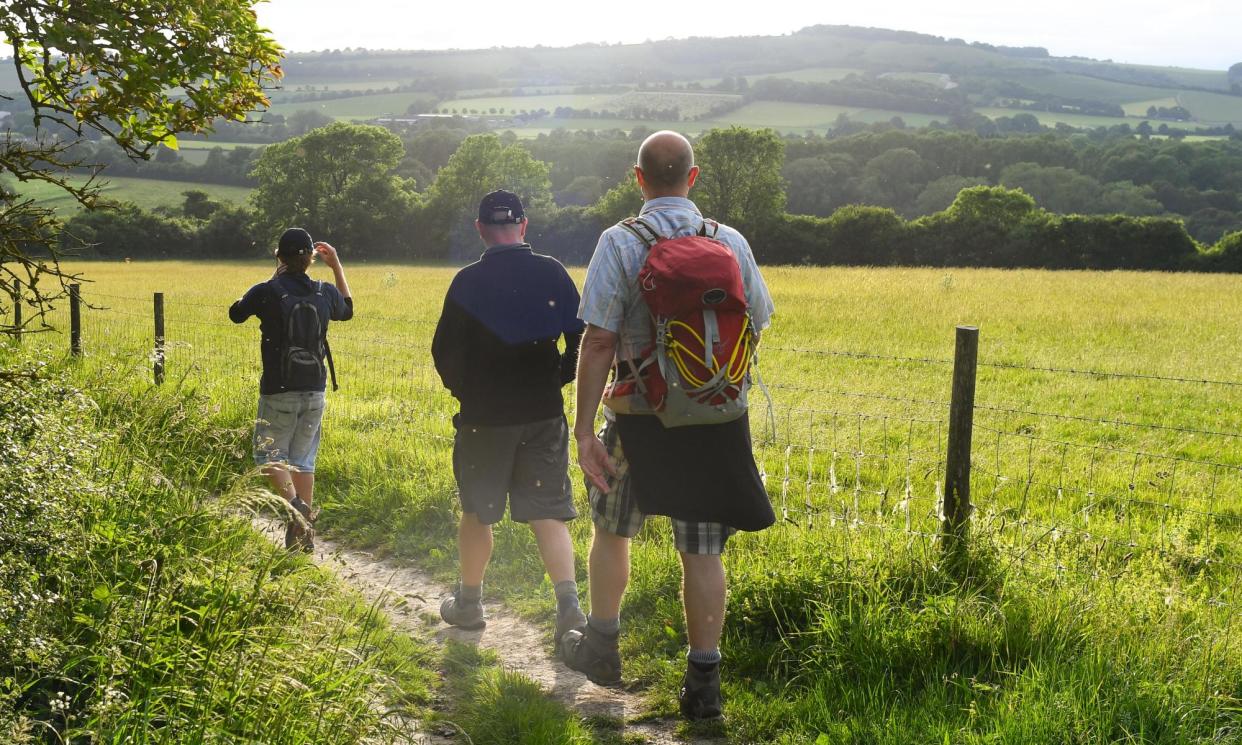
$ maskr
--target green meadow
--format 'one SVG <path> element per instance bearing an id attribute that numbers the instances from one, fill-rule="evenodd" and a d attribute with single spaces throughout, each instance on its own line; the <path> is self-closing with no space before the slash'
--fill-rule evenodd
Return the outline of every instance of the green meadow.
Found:
<path id="1" fill-rule="evenodd" d="M 1242 278 L 1224 275 L 976 270 L 769 267 L 765 270 L 778 312 L 762 343 L 759 364 L 774 404 L 755 394 L 750 423 L 779 525 L 732 539 L 725 557 L 731 580 L 724 644 L 727 735 L 733 743 L 1229 742 L 1242 729 L 1242 630 L 1237 623 L 1242 556 L 1242 359 L 1236 339 Z M 359 315 L 330 334 L 342 390 L 331 393 L 319 466 L 323 530 L 353 545 L 405 556 L 452 582 L 457 507 L 450 467 L 453 402 L 442 389 L 429 359 L 430 337 L 453 268 L 347 264 Z M 105 370 L 112 384 L 145 391 L 150 381 L 151 292 L 166 292 L 169 387 L 202 395 L 229 436 L 200 446 L 244 472 L 258 376 L 258 324 L 228 324 L 226 305 L 270 272 L 268 264 L 186 263 L 84 263 L 84 358 L 71 365 L 85 381 Z M 653 715 L 672 715 L 684 650 L 677 561 L 665 526 L 653 519 L 633 547 L 633 581 L 622 613 L 626 682 L 649 692 Z M 980 327 L 970 552 L 961 564 L 947 564 L 936 541 L 955 325 Z M 549 589 L 528 530 L 506 522 L 499 528 L 485 595 L 550 626 Z M 63 358 L 64 332 L 27 337 L 27 349 Z M 572 523 L 584 589 L 589 520 Z"/>

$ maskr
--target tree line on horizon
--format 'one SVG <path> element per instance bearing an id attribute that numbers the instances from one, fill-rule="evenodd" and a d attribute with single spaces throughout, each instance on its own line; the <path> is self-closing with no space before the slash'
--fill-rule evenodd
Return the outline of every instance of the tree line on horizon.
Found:
<path id="1" fill-rule="evenodd" d="M 1069 144 L 1032 139 L 1007 143 L 960 135 L 889 132 L 836 140 L 790 142 L 771 131 L 736 127 L 709 131 L 695 141 L 702 176 L 692 195 L 705 214 L 745 231 L 760 261 L 765 263 L 1022 267 L 1242 271 L 1242 235 L 1235 218 L 1230 231 L 1211 244 L 1197 242 L 1180 218 L 1150 215 L 1056 213 L 1042 203 L 1046 198 L 1126 200 L 1125 192 L 1105 190 L 1063 164 L 1085 157 Z M 518 191 L 528 206 L 531 242 L 541 251 L 575 264 L 588 259 L 601 229 L 638 211 L 642 199 L 629 171 L 637 141 L 619 138 L 597 153 L 617 175 L 610 189 L 586 204 L 558 205 L 553 175 L 557 167 L 539 158 L 550 141 L 525 145 L 491 133 L 439 139 L 439 153 L 421 152 L 437 166 L 430 183 L 420 190 L 416 179 L 401 173 L 409 153 L 399 137 L 380 127 L 337 123 L 266 148 L 255 158 L 251 174 L 257 185 L 248 206 L 217 203 L 202 191 L 190 190 L 180 208 L 146 211 L 132 205 L 79 213 L 66 222 L 61 247 L 87 246 L 86 255 L 101 258 L 256 257 L 267 255 L 274 235 L 288 225 L 301 225 L 357 260 L 466 261 L 480 252 L 471 220 L 480 195 L 500 186 Z M 1208 153 L 1216 168 L 1186 168 L 1181 181 L 1203 180 L 1230 188 L 1236 206 L 1242 146 L 1226 143 Z M 1137 156 L 1152 143 L 1133 142 L 1132 148 L 1089 150 L 1103 172 L 1131 176 L 1153 162 L 1176 161 L 1175 152 Z M 919 197 L 934 183 L 943 203 L 924 215 L 850 201 L 857 193 L 905 189 L 905 200 Z M 914 158 L 926 165 L 953 156 L 963 168 L 1002 172 L 996 184 L 982 178 L 930 179 L 923 187 L 908 175 Z M 802 203 L 815 178 L 838 192 L 819 214 L 790 214 L 789 205 Z M 789 165 L 809 160 L 823 161 L 812 173 L 789 172 Z M 1181 189 L 1174 182 L 1162 182 L 1161 189 Z M 590 151 L 590 137 L 575 144 Z"/>

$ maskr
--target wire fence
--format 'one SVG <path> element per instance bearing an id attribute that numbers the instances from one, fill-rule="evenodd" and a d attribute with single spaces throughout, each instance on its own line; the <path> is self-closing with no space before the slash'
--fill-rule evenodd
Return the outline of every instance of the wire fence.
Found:
<path id="1" fill-rule="evenodd" d="M 1110 412 L 1050 411 L 1006 403 L 1006 382 L 987 379 L 979 386 L 981 401 L 975 402 L 969 478 L 971 541 L 994 548 L 1008 565 L 1037 563 L 1049 571 L 1074 571 L 1091 577 L 1118 572 L 1140 560 L 1155 560 L 1188 577 L 1213 577 L 1221 583 L 1235 583 L 1242 569 L 1242 433 L 1227 427 L 1144 421 Z M 778 339 L 762 346 L 762 370 L 773 396 L 770 410 L 757 392 L 752 399 L 752 427 L 757 461 L 778 516 L 779 529 L 843 541 L 842 532 L 875 531 L 913 545 L 938 540 L 944 533 L 951 399 L 899 393 L 900 374 L 936 378 L 948 389 L 953 359 L 782 346 Z M 168 297 L 164 305 L 165 341 L 157 347 L 151 297 L 109 295 L 92 291 L 83 300 L 77 337 L 85 364 L 106 364 L 118 375 L 151 382 L 158 362 L 167 381 L 203 388 L 221 407 L 252 408 L 260 360 L 252 329 L 244 331 L 224 318 L 223 308 L 203 296 Z M 455 403 L 443 388 L 428 355 L 434 321 L 373 314 L 332 336 L 333 353 L 343 389 L 331 397 L 332 432 L 402 433 L 433 444 L 444 469 L 449 470 Z M 1098 381 L 1129 381 L 1142 386 L 1206 386 L 1217 392 L 1221 409 L 1242 404 L 1227 397 L 1239 382 L 1197 377 L 980 361 L 978 367 L 1003 374 L 1085 376 Z M 830 369 L 816 379 L 782 376 L 783 361 L 835 357 L 866 366 L 876 380 L 893 381 L 883 390 L 854 390 L 822 384 L 833 378 Z M 29 336 L 24 343 L 68 352 L 71 341 L 61 332 Z M 52 325 L 69 329 L 71 313 L 62 309 Z"/>

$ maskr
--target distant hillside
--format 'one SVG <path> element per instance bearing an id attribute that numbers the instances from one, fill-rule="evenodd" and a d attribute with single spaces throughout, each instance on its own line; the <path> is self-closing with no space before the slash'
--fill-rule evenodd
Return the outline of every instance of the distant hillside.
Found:
<path id="1" fill-rule="evenodd" d="M 558 128 L 597 129 L 676 125 L 688 131 L 736 123 L 791 132 L 826 131 L 843 116 L 858 123 L 901 119 L 905 125 L 920 126 L 981 115 L 997 120 L 1026 112 L 1045 126 L 1065 125 L 1080 128 L 1142 123 L 1216 132 L 1226 125 L 1242 128 L 1242 73 L 1124 64 L 1081 58 L 1058 58 L 1039 47 L 1006 47 L 903 31 L 842 26 L 813 26 L 782 36 L 679 39 L 630 44 L 439 51 L 337 50 L 289 55 L 282 89 L 273 92 L 271 115 L 311 110 L 335 119 L 358 120 L 400 117 L 430 112 L 487 118 L 490 126 L 528 136 Z M 0 91 L 17 85 L 11 68 L 0 64 Z M 677 97 L 678 92 L 715 94 L 714 99 Z"/>

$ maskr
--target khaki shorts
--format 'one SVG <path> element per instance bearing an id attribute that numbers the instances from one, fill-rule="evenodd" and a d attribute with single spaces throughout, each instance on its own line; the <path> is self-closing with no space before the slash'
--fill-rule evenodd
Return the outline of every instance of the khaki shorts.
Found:
<path id="1" fill-rule="evenodd" d="M 512 520 L 520 522 L 542 519 L 570 520 L 576 517 L 569 477 L 568 431 L 565 416 L 522 425 L 491 426 L 458 424 L 453 451 L 453 468 L 464 513 L 474 513 L 483 524 L 492 524 L 501 521 L 508 503 Z"/>

